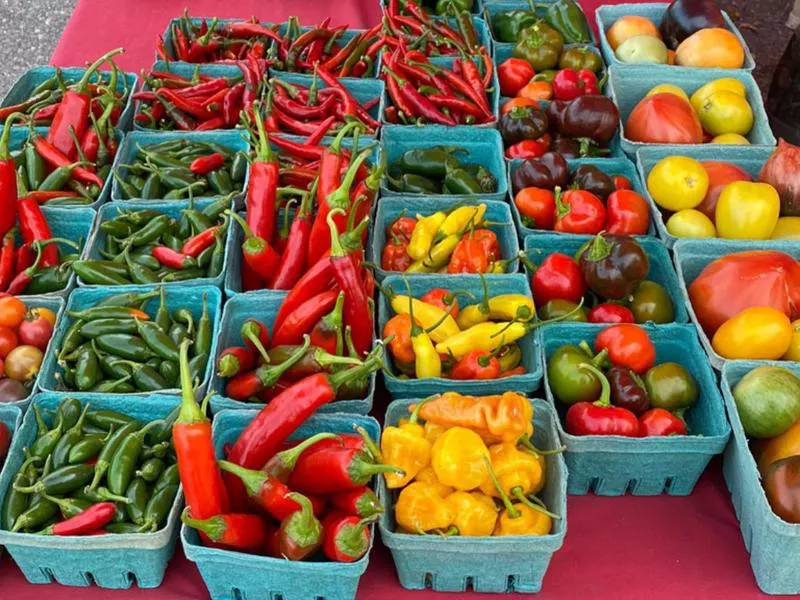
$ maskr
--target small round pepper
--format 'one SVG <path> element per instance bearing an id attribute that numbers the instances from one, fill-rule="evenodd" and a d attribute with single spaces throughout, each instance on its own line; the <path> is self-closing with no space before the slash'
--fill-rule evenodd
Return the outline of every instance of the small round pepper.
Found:
<path id="1" fill-rule="evenodd" d="M 473 492 L 457 491 L 445 498 L 445 503 L 455 515 L 452 525 L 456 527 L 460 536 L 490 536 L 495 528 L 497 520 L 497 509 L 493 499 L 480 492 Z"/>
<path id="2" fill-rule="evenodd" d="M 461 427 L 452 427 L 440 436 L 433 445 L 431 463 L 440 483 L 464 491 L 468 491 L 478 488 L 488 477 L 484 458 L 488 459 L 490 455 L 487 447 L 479 435 L 472 430 Z"/>
<path id="3" fill-rule="evenodd" d="M 648 396 L 652 407 L 665 409 L 669 411 L 677 411 L 691 407 L 697 402 L 699 395 L 699 390 L 696 382 L 692 375 L 680 364 L 673 362 L 667 362 L 650 368 L 644 378 Z"/>

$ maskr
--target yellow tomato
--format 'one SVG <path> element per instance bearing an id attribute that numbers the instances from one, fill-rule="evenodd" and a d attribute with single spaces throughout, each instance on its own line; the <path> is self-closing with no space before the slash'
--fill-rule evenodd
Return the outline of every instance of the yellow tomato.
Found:
<path id="1" fill-rule="evenodd" d="M 783 360 L 796 361 L 794 362 L 800 361 L 800 320 L 797 320 L 791 323 L 792 333 L 791 341 L 788 349 L 782 357 Z"/>
<path id="2" fill-rule="evenodd" d="M 753 125 L 753 112 L 746 98 L 729 91 L 718 91 L 707 97 L 697 112 L 703 129 L 712 135 L 720 135 L 730 133 L 745 135 L 750 131 Z"/>
<path id="3" fill-rule="evenodd" d="M 676 237 L 687 238 L 703 238 L 716 237 L 716 230 L 714 224 L 706 215 L 699 211 L 694 209 L 684 209 L 673 214 L 668 220 L 666 224 L 667 231 L 672 235 Z"/>
<path id="4" fill-rule="evenodd" d="M 749 145 L 750 141 L 742 135 L 735 133 L 726 133 L 717 136 L 712 139 L 710 143 L 718 144 L 741 145 Z"/>
<path id="5" fill-rule="evenodd" d="M 676 212 L 685 209 L 694 208 L 700 204 L 708 191 L 709 183 L 708 175 L 701 163 L 689 157 L 675 155 L 662 159 L 654 166 L 648 175 L 647 182 L 648 189 L 655 202 L 661 207 Z"/>
<path id="6" fill-rule="evenodd" d="M 720 91 L 726 91 L 734 93 L 742 97 L 746 97 L 746 89 L 743 83 L 736 79 L 732 78 L 722 78 L 710 82 L 701 87 L 691 95 L 690 102 L 697 113 L 699 113 L 701 108 L 709 96 Z"/>
<path id="7" fill-rule="evenodd" d="M 715 221 L 718 234 L 720 238 L 735 239 L 760 240 L 769 239 L 778 221 L 780 210 L 780 201 L 777 191 L 769 184 L 738 181 L 726 186 L 720 194 L 715 213 Z"/>
<path id="8" fill-rule="evenodd" d="M 771 307 L 758 306 L 746 309 L 724 322 L 713 337 L 712 344 L 715 351 L 724 358 L 732 359 L 777 360 L 788 351 L 793 337 L 793 327 L 785 314 Z"/>
<path id="9" fill-rule="evenodd" d="M 41 317 L 50 323 L 51 327 L 55 325 L 56 317 L 55 313 L 51 310 L 47 308 L 41 307 L 37 307 L 30 310 L 30 312 L 36 317 Z"/>
<path id="10" fill-rule="evenodd" d="M 777 240 L 800 240 L 800 217 L 781 217 L 778 220 L 776 225 L 771 234 L 770 239 Z"/>
<path id="11" fill-rule="evenodd" d="M 689 99 L 688 95 L 683 89 L 676 85 L 672 84 L 659 84 L 652 88 L 645 96 L 650 96 L 661 93 L 668 93 L 673 94 L 682 98 L 688 101 Z"/>

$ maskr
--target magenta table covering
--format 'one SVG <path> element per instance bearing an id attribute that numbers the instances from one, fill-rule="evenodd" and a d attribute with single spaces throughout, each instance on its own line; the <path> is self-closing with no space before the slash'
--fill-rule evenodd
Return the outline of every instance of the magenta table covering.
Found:
<path id="1" fill-rule="evenodd" d="M 690 497 L 614 498 L 570 496 L 568 504 L 568 534 L 563 548 L 555 554 L 540 594 L 528 597 L 549 600 L 594 599 L 635 600 L 711 599 L 744 600 L 770 597 L 758 593 L 730 499 L 721 474 L 720 462 L 715 460 Z M 80 0 L 52 59 L 53 65 L 79 65 L 114 47 L 123 46 L 126 52 L 119 62 L 129 71 L 147 67 L 153 62 L 155 37 L 164 30 L 167 22 L 188 4 L 193 16 L 247 17 L 253 14 L 266 21 L 278 21 L 297 13 L 305 25 L 331 15 L 333 23 L 364 27 L 376 23 L 380 14 L 377 0 L 228 0 L 224 2 L 201 0 L 178 2 L 166 0 Z M 208 597 L 198 570 L 177 551 L 171 562 L 163 585 L 156 590 L 109 591 L 96 588 L 76 589 L 53 585 L 45 587 L 28 584 L 6 553 L 0 562 L 0 597 L 4 600 L 130 600 L 174 600 Z M 398 585 L 389 552 L 377 542 L 367 573 L 362 579 L 357 600 L 430 600 L 449 597 L 443 593 L 405 591 Z M 583 0 L 590 18 L 599 2 Z M 470 600 L 484 600 L 497 595 L 469 594 Z"/>

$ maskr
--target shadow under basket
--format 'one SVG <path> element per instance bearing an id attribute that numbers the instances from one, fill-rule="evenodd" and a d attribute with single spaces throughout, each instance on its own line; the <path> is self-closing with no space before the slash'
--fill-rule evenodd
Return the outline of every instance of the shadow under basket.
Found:
<path id="1" fill-rule="evenodd" d="M 543 580 L 553 554 L 562 546 L 567 527 L 566 504 L 567 472 L 562 454 L 547 455 L 547 482 L 540 495 L 549 509 L 563 518 L 553 521 L 553 532 L 542 536 L 471 537 L 441 537 L 434 535 L 420 535 L 397 533 L 393 507 L 395 493 L 390 494 L 382 477 L 380 483 L 380 495 L 386 509 L 379 522 L 382 541 L 391 550 L 400 583 L 404 588 L 412 590 L 431 590 L 439 592 L 464 592 L 468 590 L 487 593 L 534 593 L 541 590 Z M 559 445 L 555 412 L 543 400 L 531 399 L 534 409 L 534 426 L 533 443 L 541 449 L 553 449 Z M 409 405 L 420 400 L 397 400 L 388 407 L 385 424 L 396 424 L 401 417 L 407 417 Z"/>

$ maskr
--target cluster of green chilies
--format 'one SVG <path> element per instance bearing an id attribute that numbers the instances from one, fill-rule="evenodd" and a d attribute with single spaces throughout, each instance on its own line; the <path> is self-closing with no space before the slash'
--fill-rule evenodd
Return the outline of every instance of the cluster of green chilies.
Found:
<path id="1" fill-rule="evenodd" d="M 90 308 L 66 313 L 72 321 L 56 352 L 61 372 L 58 376 L 60 386 L 63 390 L 112 393 L 152 392 L 179 387 L 179 346 L 186 340 L 191 347 L 192 358 L 189 364 L 192 379 L 203 380 L 213 341 L 213 329 L 205 294 L 203 298 L 201 318 L 195 319 L 189 308 L 183 306 L 170 311 L 164 287 L 155 291 L 112 296 Z M 153 302 L 158 304 L 153 317 L 144 311 Z"/>
<path id="2" fill-rule="evenodd" d="M 104 246 L 98 249 L 101 258 L 77 261 L 72 265 L 74 270 L 84 283 L 92 285 L 115 285 L 148 284 L 183 281 L 199 278 L 215 278 L 222 273 L 225 255 L 225 244 L 228 228 L 228 220 L 222 213 L 231 206 L 231 196 L 225 196 L 198 210 L 191 205 L 181 210 L 179 218 L 174 219 L 163 213 L 147 209 L 129 211 L 122 209 L 117 217 L 100 223 L 98 230 L 104 234 Z"/>
<path id="3" fill-rule="evenodd" d="M 37 402 L 32 407 L 37 423 L 36 437 L 25 451 L 27 457 L 13 478 L 0 512 L 0 527 L 7 531 L 67 536 L 154 532 L 164 526 L 178 492 L 179 476 L 171 440 L 171 429 L 178 415 L 178 407 L 165 417 L 145 424 L 123 413 L 94 407 L 90 403 L 67 397 L 60 401 L 48 419 Z"/>
<path id="4" fill-rule="evenodd" d="M 139 147 L 132 164 L 119 164 L 113 173 L 124 199 L 151 200 L 182 200 L 203 196 L 224 196 L 242 190 L 247 170 L 247 154 L 242 151 L 237 152 L 216 142 L 181 139 L 174 139 L 163 142 Z"/>

